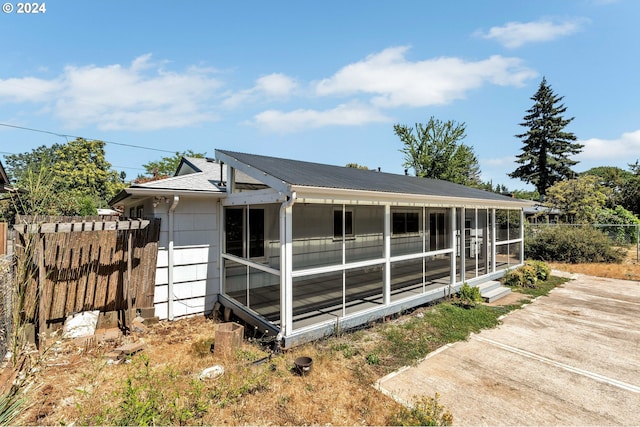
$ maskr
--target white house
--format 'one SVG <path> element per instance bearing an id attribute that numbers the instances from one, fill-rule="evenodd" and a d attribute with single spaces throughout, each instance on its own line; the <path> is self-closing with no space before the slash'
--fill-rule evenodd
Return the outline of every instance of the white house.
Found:
<path id="1" fill-rule="evenodd" d="M 458 289 L 464 283 L 477 284 L 503 276 L 504 270 L 523 263 L 523 210 L 530 202 L 436 180 L 227 151 L 216 149 L 216 160 L 184 158 L 174 177 L 127 188 L 110 203 L 122 207 L 129 216 L 151 216 L 163 218 L 156 283 L 155 305 L 157 316 L 167 319 L 211 311 L 215 302 L 219 302 L 262 334 L 277 335 L 284 348 L 438 299 Z"/>

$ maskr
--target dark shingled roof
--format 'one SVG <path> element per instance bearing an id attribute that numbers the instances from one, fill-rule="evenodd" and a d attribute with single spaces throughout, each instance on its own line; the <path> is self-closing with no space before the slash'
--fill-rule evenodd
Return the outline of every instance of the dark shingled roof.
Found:
<path id="1" fill-rule="evenodd" d="M 242 153 L 223 150 L 216 150 L 226 155 L 291 185 L 316 187 L 335 188 L 392 193 L 399 193 L 432 196 L 443 196 L 475 199 L 516 202 L 520 200 L 483 190 L 468 187 L 446 181 L 345 167 Z"/>

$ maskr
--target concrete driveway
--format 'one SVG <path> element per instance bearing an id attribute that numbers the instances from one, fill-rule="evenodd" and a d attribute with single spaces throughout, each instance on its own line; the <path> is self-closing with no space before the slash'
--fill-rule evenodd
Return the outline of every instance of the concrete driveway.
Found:
<path id="1" fill-rule="evenodd" d="M 468 341 L 447 346 L 431 354 L 417 366 L 405 368 L 380 379 L 376 385 L 384 393 L 403 403 L 412 402 L 416 396 L 440 394 L 440 402 L 452 412 L 456 425 L 640 425 L 640 283 L 578 275 L 572 275 L 572 280 L 523 308 L 506 316 L 499 327 L 473 335 Z"/>

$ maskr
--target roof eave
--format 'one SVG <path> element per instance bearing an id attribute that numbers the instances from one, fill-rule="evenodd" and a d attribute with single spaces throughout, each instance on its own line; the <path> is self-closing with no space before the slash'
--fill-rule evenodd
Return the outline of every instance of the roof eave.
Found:
<path id="1" fill-rule="evenodd" d="M 173 195 L 189 197 L 214 198 L 221 198 L 225 196 L 227 192 L 221 191 L 195 190 L 158 189 L 154 188 L 129 187 L 124 189 L 113 198 L 108 204 L 113 206 L 121 202 L 131 196 L 141 196 L 145 197 L 164 196 L 173 196 Z"/>
<path id="2" fill-rule="evenodd" d="M 348 203 L 365 203 L 370 202 L 384 204 L 407 204 L 441 206 L 462 207 L 468 207 L 523 208 L 531 205 L 530 201 L 517 199 L 509 200 L 498 200 L 449 196 L 424 195 L 405 193 L 391 193 L 378 191 L 320 187 L 292 185 L 290 190 L 296 192 L 296 199 L 303 202 Z"/>

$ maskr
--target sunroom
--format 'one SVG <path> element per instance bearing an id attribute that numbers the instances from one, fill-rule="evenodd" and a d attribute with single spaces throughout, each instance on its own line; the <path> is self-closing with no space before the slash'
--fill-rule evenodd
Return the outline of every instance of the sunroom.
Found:
<path id="1" fill-rule="evenodd" d="M 453 294 L 465 282 L 474 284 L 500 277 L 505 269 L 522 264 L 523 248 L 522 209 L 528 202 L 442 181 L 226 151 L 216 149 L 216 156 L 228 169 L 227 196 L 222 200 L 221 231 L 221 302 L 254 327 L 256 335 L 277 335 L 284 348 L 342 330 L 354 327 Z M 266 189 L 246 189 L 234 182 L 235 170 L 265 183 Z"/>

